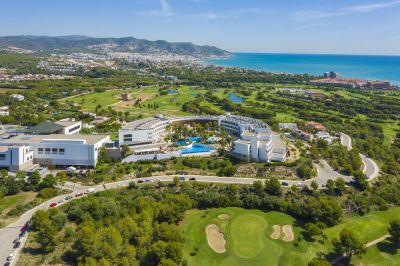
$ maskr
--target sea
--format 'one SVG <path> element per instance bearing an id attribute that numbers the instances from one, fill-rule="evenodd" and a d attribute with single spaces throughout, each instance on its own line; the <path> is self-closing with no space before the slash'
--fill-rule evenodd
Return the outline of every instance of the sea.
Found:
<path id="1" fill-rule="evenodd" d="M 304 54 L 283 54 L 261 53 L 233 53 L 231 57 L 225 58 L 209 59 L 204 63 L 222 66 L 243 68 L 273 72 L 280 72 L 296 74 L 302 74 L 323 75 L 324 72 L 333 71 L 338 72 L 342 77 L 383 80 L 387 80 L 396 85 L 400 85 L 400 56 L 384 56 L 362 55 L 338 55 Z"/>

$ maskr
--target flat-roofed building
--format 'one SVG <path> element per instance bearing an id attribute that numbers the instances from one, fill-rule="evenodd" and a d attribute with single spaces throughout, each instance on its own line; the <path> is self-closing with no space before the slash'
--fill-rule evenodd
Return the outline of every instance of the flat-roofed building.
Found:
<path id="1" fill-rule="evenodd" d="M 33 158 L 33 152 L 29 145 L 11 146 L 6 145 L 4 146 L 0 146 L 0 167 L 8 170 L 12 172 L 16 172 L 21 170 L 25 170 L 32 166 Z"/>
<path id="2" fill-rule="evenodd" d="M 42 122 L 35 126 L 31 128 L 30 129 L 31 134 L 39 135 L 56 134 L 61 134 L 70 135 L 79 134 L 80 130 L 82 129 L 82 125 L 81 121 L 76 121 L 72 119 L 63 119 L 65 120 L 60 120 L 55 122 L 45 121 Z"/>
<path id="3" fill-rule="evenodd" d="M 69 135 L 56 134 L 52 135 L 21 135 L 5 140 L 0 143 L 0 146 L 28 146 L 33 153 L 33 163 L 60 168 L 64 168 L 69 166 L 84 167 L 91 168 L 97 165 L 100 149 L 102 147 L 110 140 L 109 136 L 101 135 Z"/>
<path id="4" fill-rule="evenodd" d="M 119 142 L 120 146 L 126 144 L 131 146 L 134 145 L 149 144 L 157 142 L 162 140 L 165 132 L 166 127 L 171 123 L 171 120 L 161 115 L 158 115 L 153 117 L 134 121 L 126 125 L 119 130 Z"/>
<path id="5" fill-rule="evenodd" d="M 7 106 L 3 106 L 1 107 L 0 108 L 0 116 L 8 116 L 9 114 L 9 107 Z"/>

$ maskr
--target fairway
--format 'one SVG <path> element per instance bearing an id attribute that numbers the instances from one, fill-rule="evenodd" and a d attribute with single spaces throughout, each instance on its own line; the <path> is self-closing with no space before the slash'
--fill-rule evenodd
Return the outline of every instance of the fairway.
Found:
<path id="1" fill-rule="evenodd" d="M 186 237 L 183 253 L 183 260 L 187 261 L 189 265 L 223 265 L 230 266 L 249 265 L 253 266 L 264 265 L 295 265 L 299 266 L 305 265 L 320 252 L 328 253 L 332 251 L 331 240 L 338 235 L 343 228 L 347 228 L 355 233 L 362 241 L 366 243 L 387 234 L 387 227 L 392 217 L 400 217 L 400 207 L 380 212 L 372 212 L 364 216 L 360 216 L 344 219 L 339 225 L 323 230 L 328 239 L 324 242 L 308 242 L 304 240 L 297 242 L 298 237 L 302 235 L 303 229 L 297 226 L 296 220 L 291 216 L 277 212 L 264 212 L 257 210 L 249 210 L 238 208 L 228 208 L 201 210 L 192 210 L 187 213 L 181 227 Z M 375 246 L 368 247 L 366 254 L 360 258 L 353 257 L 352 262 L 357 265 L 395 265 L 400 258 L 400 253 L 395 250 L 387 240 Z M 211 224 L 216 224 L 226 240 L 226 251 L 222 253 L 216 253 L 208 246 L 205 228 Z M 283 225 L 292 225 L 295 241 L 287 242 L 283 241 L 284 234 L 282 230 L 278 237 L 274 240 L 274 225 L 279 225 L 282 229 Z M 222 215 L 229 215 L 229 219 L 221 219 Z"/>

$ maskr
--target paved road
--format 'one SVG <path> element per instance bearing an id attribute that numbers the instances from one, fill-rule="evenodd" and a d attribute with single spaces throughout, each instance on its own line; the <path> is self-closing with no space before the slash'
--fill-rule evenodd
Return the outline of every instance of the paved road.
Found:
<path id="1" fill-rule="evenodd" d="M 363 163 L 363 172 L 366 176 L 368 180 L 368 181 L 372 181 L 374 179 L 378 176 L 380 171 L 379 167 L 376 163 L 375 161 L 360 153 L 360 156 Z M 351 137 L 346 134 L 342 133 L 340 133 L 342 145 L 346 146 L 348 150 L 352 150 L 352 141 Z"/>
<path id="2" fill-rule="evenodd" d="M 317 170 L 317 176 L 315 180 L 319 186 L 325 185 L 329 179 L 335 180 L 339 178 L 342 178 L 347 182 L 351 181 L 354 178 L 351 176 L 346 176 L 339 173 L 333 170 L 325 160 L 321 159 L 318 164 L 314 164 Z"/>
<path id="3" fill-rule="evenodd" d="M 346 146 L 348 150 L 351 150 L 352 148 L 352 141 L 351 137 L 344 133 L 340 133 L 341 143 L 342 145 Z"/>

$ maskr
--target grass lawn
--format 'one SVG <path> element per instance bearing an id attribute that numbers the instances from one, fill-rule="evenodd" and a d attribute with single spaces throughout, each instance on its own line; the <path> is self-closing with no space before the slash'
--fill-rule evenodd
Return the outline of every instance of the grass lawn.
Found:
<path id="1" fill-rule="evenodd" d="M 72 98 L 64 101 L 64 102 L 69 101 L 75 102 L 81 106 L 83 111 L 87 111 L 94 112 L 97 105 L 101 105 L 103 109 L 109 106 L 116 110 L 124 112 L 127 111 L 134 115 L 142 114 L 145 118 L 156 114 L 173 115 L 189 115 L 181 110 L 184 103 L 195 98 L 197 94 L 203 94 L 207 92 L 206 90 L 198 89 L 193 90 L 188 86 L 182 86 L 176 89 L 178 93 L 177 94 L 159 95 L 159 87 L 154 87 L 125 90 L 115 90 L 89 94 Z M 128 92 L 131 98 L 129 101 L 121 101 L 120 96 L 123 92 Z M 141 107 L 135 107 L 134 104 L 137 99 L 142 99 Z M 208 102 L 201 103 L 211 107 L 214 109 L 219 110 L 219 108 Z M 155 109 L 151 106 L 158 105 L 159 108 Z"/>
<path id="2" fill-rule="evenodd" d="M 228 208 L 201 210 L 192 210 L 188 212 L 181 226 L 186 238 L 183 253 L 184 259 L 191 265 L 306 265 L 320 251 L 327 253 L 332 252 L 331 240 L 338 235 L 343 228 L 351 229 L 363 242 L 368 242 L 387 234 L 387 227 L 390 220 L 400 216 L 400 207 L 381 212 L 373 212 L 361 217 L 345 218 L 341 224 L 325 230 L 328 239 L 325 243 L 301 241 L 297 247 L 294 243 L 303 230 L 297 226 L 296 220 L 291 216 L 277 212 L 264 212 L 257 210 L 248 210 L 237 208 Z M 375 246 L 368 248 L 366 254 L 360 258 L 354 257 L 351 261 L 357 265 L 361 263 L 365 265 L 395 265 L 400 259 L 400 252 L 395 253 L 389 242 L 385 241 Z M 226 239 L 226 252 L 221 254 L 216 253 L 208 246 L 205 228 L 210 224 L 216 224 Z M 293 225 L 295 240 L 291 242 L 285 242 L 281 239 L 275 240 L 270 237 L 275 224 L 281 226 L 287 224 Z M 217 217 L 221 214 L 228 214 L 230 219 L 222 220 Z"/>
<path id="3" fill-rule="evenodd" d="M 35 192 L 21 192 L 17 194 L 10 196 L 5 196 L 4 198 L 0 199 L 0 225 L 4 226 L 13 222 L 16 218 L 17 217 L 10 217 L 6 216 L 7 213 L 18 205 L 27 203 L 35 199 L 37 193 Z"/>

